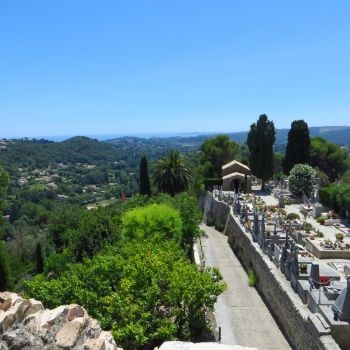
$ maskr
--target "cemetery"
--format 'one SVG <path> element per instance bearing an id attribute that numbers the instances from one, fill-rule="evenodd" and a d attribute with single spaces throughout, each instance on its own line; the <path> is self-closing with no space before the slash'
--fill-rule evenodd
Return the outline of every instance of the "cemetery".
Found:
<path id="1" fill-rule="evenodd" d="M 288 192 L 286 184 L 277 184 L 270 183 L 271 196 L 257 192 L 245 193 L 237 191 L 224 191 L 220 188 L 207 193 L 204 205 L 204 220 L 210 221 L 223 228 L 223 233 L 227 235 L 232 249 L 246 267 L 247 271 L 252 270 L 256 273 L 258 280 L 257 286 L 275 316 L 279 320 L 287 334 L 290 333 L 293 344 L 297 349 L 350 349 L 350 241 L 347 223 L 334 216 L 332 212 L 318 203 L 316 196 L 311 203 L 305 197 L 301 204 L 296 203 Z"/>

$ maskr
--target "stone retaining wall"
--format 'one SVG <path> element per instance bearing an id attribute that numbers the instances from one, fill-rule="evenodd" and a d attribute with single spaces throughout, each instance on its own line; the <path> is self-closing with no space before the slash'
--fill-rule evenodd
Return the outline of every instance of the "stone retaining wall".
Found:
<path id="1" fill-rule="evenodd" d="M 234 215 L 227 204 L 214 199 L 209 192 L 202 206 L 204 212 L 210 210 L 216 220 L 218 225 L 225 226 L 225 232 L 228 236 L 228 241 L 233 251 L 240 260 L 243 266 L 248 271 L 253 269 L 258 279 L 256 287 L 262 295 L 265 302 L 280 325 L 292 345 L 295 349 L 306 350 L 339 350 L 339 347 L 330 334 L 330 329 L 322 317 L 317 314 L 312 314 L 292 289 L 289 282 L 284 276 L 261 250 L 257 243 L 252 242 L 250 233 L 246 233 L 245 229 Z"/>

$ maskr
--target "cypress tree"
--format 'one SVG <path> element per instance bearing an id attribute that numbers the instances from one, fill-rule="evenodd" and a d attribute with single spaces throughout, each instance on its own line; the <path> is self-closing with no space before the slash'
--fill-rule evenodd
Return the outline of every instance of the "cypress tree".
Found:
<path id="1" fill-rule="evenodd" d="M 271 178 L 273 174 L 274 164 L 273 147 L 275 140 L 275 129 L 273 121 L 269 121 L 267 115 L 261 114 L 257 122 L 251 125 L 247 138 L 247 143 L 250 155 L 249 156 L 249 162 L 252 173 L 262 180 L 262 190 L 265 190 L 265 182 Z"/>
<path id="2" fill-rule="evenodd" d="M 44 259 L 42 245 L 40 241 L 39 241 L 36 246 L 35 252 L 36 270 L 37 273 L 42 273 L 44 269 Z"/>
<path id="3" fill-rule="evenodd" d="M 5 249 L 3 241 L 0 241 L 0 292 L 9 289 L 11 278 L 11 271 L 10 266 L 9 257 Z"/>
<path id="4" fill-rule="evenodd" d="M 148 161 L 146 156 L 142 156 L 140 162 L 140 195 L 144 195 L 151 196 L 151 190 L 149 174 L 148 169 Z"/>
<path id="5" fill-rule="evenodd" d="M 303 120 L 296 120 L 291 123 L 291 128 L 288 134 L 288 141 L 286 149 L 285 156 L 283 163 L 283 170 L 286 175 L 288 175 L 295 164 L 310 164 L 310 140 L 309 131 L 307 123 Z"/>

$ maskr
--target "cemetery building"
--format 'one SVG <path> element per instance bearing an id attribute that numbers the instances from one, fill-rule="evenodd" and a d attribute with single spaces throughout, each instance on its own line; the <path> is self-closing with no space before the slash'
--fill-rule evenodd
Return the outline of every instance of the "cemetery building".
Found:
<path id="1" fill-rule="evenodd" d="M 223 191 L 233 191 L 237 193 L 242 191 L 251 192 L 251 171 L 249 167 L 235 160 L 234 160 L 222 166 L 223 182 Z"/>

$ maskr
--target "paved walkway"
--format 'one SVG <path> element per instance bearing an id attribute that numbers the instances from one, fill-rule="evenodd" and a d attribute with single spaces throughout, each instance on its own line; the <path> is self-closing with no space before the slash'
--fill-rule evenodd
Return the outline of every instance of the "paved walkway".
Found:
<path id="1" fill-rule="evenodd" d="M 227 241 L 227 237 L 214 229 L 205 225 L 200 226 L 205 232 L 207 237 L 201 238 L 205 261 L 206 266 L 214 267 L 218 267 L 223 277 L 227 284 L 227 289 L 223 294 L 218 297 L 218 301 L 215 305 L 215 316 L 217 327 L 221 326 L 222 334 L 222 338 L 221 343 L 228 345 L 238 345 L 254 347 L 260 350 L 273 350 L 277 349 L 282 350 L 291 349 L 272 316 L 264 303 L 255 289 L 248 286 L 248 280 L 247 275 L 240 263 L 232 251 Z"/>

